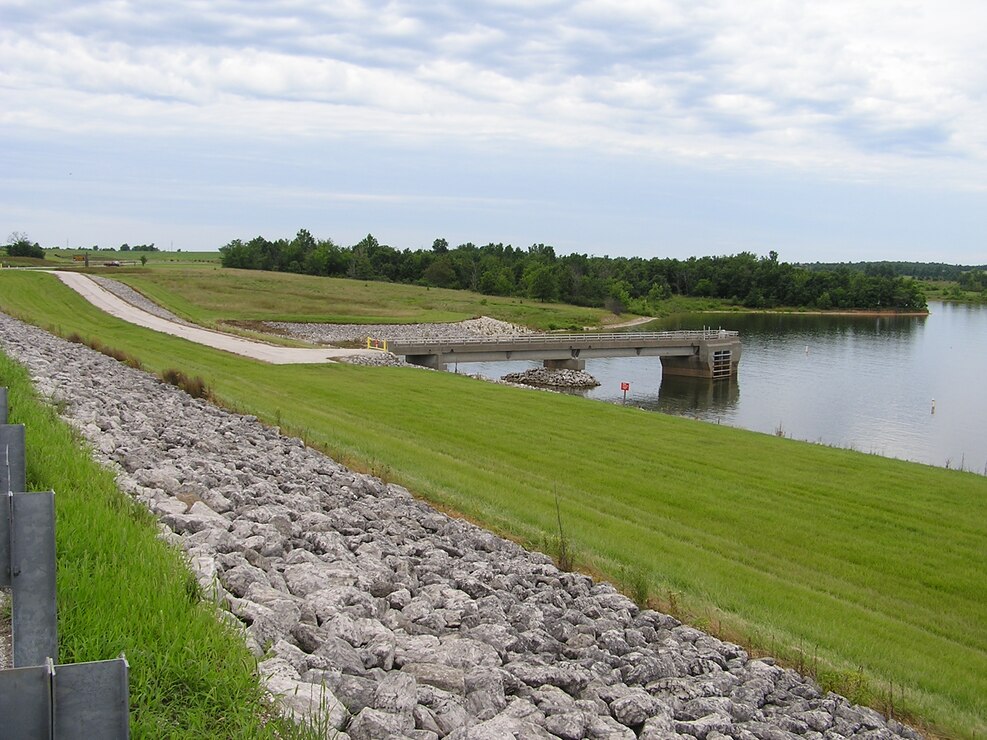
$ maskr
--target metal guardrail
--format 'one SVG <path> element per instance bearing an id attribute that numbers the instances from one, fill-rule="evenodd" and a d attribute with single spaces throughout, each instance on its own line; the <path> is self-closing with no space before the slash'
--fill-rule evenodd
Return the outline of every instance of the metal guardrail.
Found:
<path id="1" fill-rule="evenodd" d="M 533 344 L 552 344 L 565 345 L 574 343 L 582 344 L 590 341 L 632 343 L 636 341 L 652 342 L 656 341 L 683 342 L 738 337 L 740 332 L 720 329 L 668 331 L 658 332 L 628 332 L 565 334 L 540 334 L 496 335 L 481 337 L 473 335 L 456 338 L 409 340 L 386 340 L 392 350 L 400 354 L 400 347 L 426 347 L 452 345 L 485 345 L 508 344 L 516 345 Z"/>
<path id="2" fill-rule="evenodd" d="M 10 588 L 13 668 L 0 670 L 0 736 L 16 738 L 107 738 L 111 740 L 129 737 L 129 667 L 123 654 L 115 660 L 73 664 L 56 664 L 58 647 L 57 632 L 54 492 L 26 492 L 25 426 L 7 424 L 7 389 L 0 389 L 0 512 L 0 587 Z"/>

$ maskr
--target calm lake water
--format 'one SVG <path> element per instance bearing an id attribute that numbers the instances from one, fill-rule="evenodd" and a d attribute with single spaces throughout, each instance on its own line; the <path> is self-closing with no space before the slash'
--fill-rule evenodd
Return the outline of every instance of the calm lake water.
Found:
<path id="1" fill-rule="evenodd" d="M 738 378 L 729 382 L 673 377 L 663 378 L 659 358 L 619 358 L 588 360 L 586 370 L 603 383 L 599 388 L 579 394 L 604 401 L 621 402 L 620 382 L 630 382 L 627 403 L 660 412 L 681 415 L 771 434 L 782 432 L 784 436 L 930 464 L 987 473 L 987 307 L 932 303 L 929 317 L 869 317 L 802 315 L 747 315 L 713 314 L 673 317 L 638 329 L 697 329 L 707 326 L 740 331 L 743 347 Z M 540 364 L 531 362 L 465 363 L 458 370 L 494 378 Z"/>

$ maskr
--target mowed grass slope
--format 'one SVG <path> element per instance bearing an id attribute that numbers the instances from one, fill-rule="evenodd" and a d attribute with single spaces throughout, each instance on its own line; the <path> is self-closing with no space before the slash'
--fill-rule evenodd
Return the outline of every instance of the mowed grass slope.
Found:
<path id="1" fill-rule="evenodd" d="M 438 504 L 453 509 L 528 544 L 543 546 L 557 535 L 556 493 L 566 534 L 581 565 L 636 586 L 644 581 L 654 595 L 673 601 L 700 620 L 782 653 L 800 649 L 826 682 L 842 676 L 845 687 L 864 677 L 876 702 L 890 692 L 897 712 L 908 711 L 941 731 L 964 736 L 982 735 L 987 729 L 987 479 L 978 475 L 923 466 L 564 396 L 502 387 L 450 374 L 401 369 L 336 366 L 266 366 L 126 325 L 94 309 L 49 275 L 0 275 L 0 308 L 64 332 L 75 331 L 136 355 L 151 369 L 174 367 L 203 376 L 224 403 L 292 428 L 346 460 L 382 472 Z"/>
<path id="2" fill-rule="evenodd" d="M 75 264 L 75 256 L 89 255 L 91 263 L 100 263 L 113 260 L 124 261 L 135 261 L 139 262 L 142 256 L 147 258 L 148 267 L 186 267 L 194 263 L 201 263 L 219 265 L 221 254 L 217 251 L 157 251 L 153 252 L 135 251 L 71 249 L 54 248 L 47 250 L 46 259 L 71 263 Z"/>
<path id="3" fill-rule="evenodd" d="M 400 284 L 259 271 L 223 269 L 205 266 L 196 268 L 161 270 L 125 268 L 110 275 L 130 285 L 189 320 L 208 325 L 224 320 L 255 321 L 275 320 L 344 323 L 402 323 L 454 321 L 485 315 L 542 329 L 573 328 L 601 325 L 618 320 L 604 309 L 584 308 L 562 304 L 547 304 L 528 299 L 488 296 L 462 291 Z"/>

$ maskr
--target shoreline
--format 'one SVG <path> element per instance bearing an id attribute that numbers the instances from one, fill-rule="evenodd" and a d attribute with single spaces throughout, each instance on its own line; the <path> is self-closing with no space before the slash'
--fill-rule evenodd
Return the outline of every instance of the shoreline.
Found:
<path id="1" fill-rule="evenodd" d="M 880 317 L 926 317 L 930 315 L 931 311 L 885 311 L 861 309 L 829 310 L 771 309 L 745 309 L 741 310 L 719 309 L 711 309 L 699 311 L 684 312 L 702 314 L 708 313 L 723 314 L 749 314 L 768 315 L 772 314 L 785 315 L 818 315 L 841 316 Z"/>

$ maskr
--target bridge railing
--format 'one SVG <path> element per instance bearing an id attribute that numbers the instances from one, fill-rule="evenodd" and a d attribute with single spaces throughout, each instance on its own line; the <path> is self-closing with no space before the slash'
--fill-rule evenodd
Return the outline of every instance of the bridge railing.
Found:
<path id="1" fill-rule="evenodd" d="M 740 336 L 738 331 L 717 329 L 652 332 L 625 332 L 562 334 L 528 334 L 477 336 L 473 335 L 456 338 L 410 340 L 388 340 L 388 344 L 394 351 L 403 346 L 425 347 L 449 345 L 488 345 L 500 343 L 509 343 L 513 345 L 534 344 L 555 344 L 584 343 L 590 341 L 610 342 L 657 341 L 699 341 Z"/>

